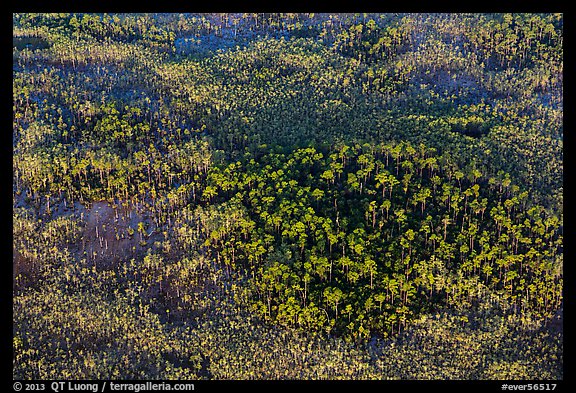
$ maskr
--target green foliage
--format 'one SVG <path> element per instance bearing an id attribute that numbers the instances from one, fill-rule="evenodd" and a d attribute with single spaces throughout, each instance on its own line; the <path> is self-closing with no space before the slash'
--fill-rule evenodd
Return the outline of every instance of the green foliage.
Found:
<path id="1" fill-rule="evenodd" d="M 205 14 L 119 14 L 13 13 L 13 154 L 14 378 L 313 379 L 335 378 L 398 379 L 562 379 L 562 335 L 546 324 L 563 306 L 563 20 L 561 14 L 313 14 L 287 13 Z"/>

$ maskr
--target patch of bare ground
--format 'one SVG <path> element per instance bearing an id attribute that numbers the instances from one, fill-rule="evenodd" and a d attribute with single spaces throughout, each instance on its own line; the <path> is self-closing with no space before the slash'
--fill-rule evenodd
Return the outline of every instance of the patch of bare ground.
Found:
<path id="1" fill-rule="evenodd" d="M 161 239 L 162 235 L 157 233 L 153 221 L 144 213 L 140 213 L 137 206 L 129 202 L 111 203 L 104 201 L 100 201 L 92 204 L 81 216 L 84 226 L 79 252 L 89 261 L 95 263 L 98 268 L 106 269 L 123 260 L 134 257 Z"/>
<path id="2" fill-rule="evenodd" d="M 22 286 L 27 286 L 33 281 L 39 270 L 38 265 L 34 263 L 32 259 L 27 257 L 20 252 L 17 248 L 13 246 L 13 289 Z M 20 279 L 16 280 L 17 276 Z"/>
<path id="3" fill-rule="evenodd" d="M 553 317 L 548 320 L 546 326 L 547 328 L 552 334 L 559 333 L 563 334 L 563 303 L 558 310 L 556 312 Z"/>
<path id="4" fill-rule="evenodd" d="M 95 264 L 98 269 L 108 269 L 122 261 L 135 257 L 140 253 L 153 246 L 156 241 L 162 240 L 162 234 L 157 233 L 153 221 L 137 206 L 129 202 L 109 203 L 105 201 L 99 201 L 86 206 L 77 202 L 72 205 L 54 204 L 50 213 L 46 213 L 44 205 L 40 207 L 40 215 L 49 217 L 53 219 L 63 216 L 75 216 L 80 219 L 83 229 L 79 242 L 67 246 L 70 254 L 79 258 L 84 258 L 90 263 Z M 42 262 L 32 255 L 21 249 L 13 243 L 13 287 L 26 287 L 36 281 Z M 26 205 L 21 201 L 16 201 L 15 205 Z"/>

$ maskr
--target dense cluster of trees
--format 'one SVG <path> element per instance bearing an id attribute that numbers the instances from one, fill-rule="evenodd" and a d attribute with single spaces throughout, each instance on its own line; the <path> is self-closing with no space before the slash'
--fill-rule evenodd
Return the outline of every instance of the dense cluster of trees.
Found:
<path id="1" fill-rule="evenodd" d="M 322 329 L 368 338 L 373 330 L 385 334 L 400 330 L 412 316 L 448 299 L 455 304 L 470 303 L 486 294 L 485 289 L 496 289 L 511 306 L 522 313 L 529 310 L 544 315 L 555 311 L 560 306 L 562 285 L 561 270 L 562 237 L 558 219 L 528 200 L 528 193 L 511 183 L 509 175 L 501 172 L 498 177 L 485 178 L 474 166 L 461 171 L 448 157 L 436 155 L 422 144 L 417 149 L 408 143 L 371 145 L 343 145 L 332 151 L 318 151 L 314 148 L 297 149 L 289 154 L 270 153 L 244 163 L 239 161 L 209 173 L 203 199 L 216 204 L 219 198 L 226 202 L 224 220 L 206 230 L 209 256 L 234 268 L 240 265 L 253 274 L 255 307 L 264 317 L 307 330 Z"/>
<path id="2" fill-rule="evenodd" d="M 563 20 L 561 14 L 66 14 L 13 14 L 13 134 L 14 376 L 20 378 L 212 378 L 503 378 L 562 378 L 562 335 L 547 326 L 562 304 L 563 267 Z"/>

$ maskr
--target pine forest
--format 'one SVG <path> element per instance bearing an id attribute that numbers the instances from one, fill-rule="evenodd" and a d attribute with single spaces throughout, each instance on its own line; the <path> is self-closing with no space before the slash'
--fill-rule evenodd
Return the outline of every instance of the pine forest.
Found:
<path id="1" fill-rule="evenodd" d="M 13 379 L 234 380 L 326 379 L 431 380 L 563 380 L 563 14 L 545 13 L 199 13 L 14 13 L 13 20 L 13 280 Z"/>

